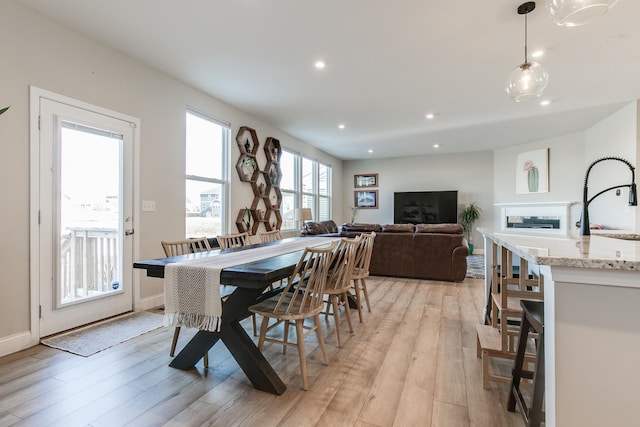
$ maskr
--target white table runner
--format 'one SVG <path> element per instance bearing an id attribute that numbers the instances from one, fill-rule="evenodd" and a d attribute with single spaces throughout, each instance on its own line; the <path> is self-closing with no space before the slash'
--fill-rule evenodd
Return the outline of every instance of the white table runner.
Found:
<path id="1" fill-rule="evenodd" d="M 164 325 L 182 326 L 209 331 L 219 331 L 221 325 L 222 307 L 220 295 L 220 273 L 222 269 L 301 250 L 306 247 L 321 246 L 337 239 L 324 237 L 306 237 L 290 241 L 283 241 L 278 244 L 261 247 L 169 264 L 165 266 L 164 284 L 165 304 L 165 312 Z"/>

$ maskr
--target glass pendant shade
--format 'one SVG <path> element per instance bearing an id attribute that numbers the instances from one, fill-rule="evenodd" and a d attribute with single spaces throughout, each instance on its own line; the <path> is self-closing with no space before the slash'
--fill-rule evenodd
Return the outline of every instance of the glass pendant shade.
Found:
<path id="1" fill-rule="evenodd" d="M 541 96 L 548 84 L 549 78 L 548 72 L 538 63 L 533 61 L 529 61 L 520 65 L 513 70 L 509 75 L 505 90 L 514 102 L 526 102 L 537 98 Z"/>
<path id="2" fill-rule="evenodd" d="M 552 20 L 558 25 L 568 27 L 573 27 L 583 25 L 598 17 L 607 13 L 615 4 L 618 0 L 547 0 L 546 3 L 549 14 Z"/>

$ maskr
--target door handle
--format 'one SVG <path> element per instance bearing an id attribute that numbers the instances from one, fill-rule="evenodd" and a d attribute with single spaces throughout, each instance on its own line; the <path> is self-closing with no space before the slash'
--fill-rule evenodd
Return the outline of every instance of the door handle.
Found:
<path id="1" fill-rule="evenodd" d="M 132 229 L 127 229 L 129 230 L 125 230 L 124 234 L 126 235 L 124 236 L 129 236 L 134 234 L 134 230 Z M 131 222 L 131 218 L 130 216 L 126 216 L 124 219 L 124 222 L 127 223 Z"/>

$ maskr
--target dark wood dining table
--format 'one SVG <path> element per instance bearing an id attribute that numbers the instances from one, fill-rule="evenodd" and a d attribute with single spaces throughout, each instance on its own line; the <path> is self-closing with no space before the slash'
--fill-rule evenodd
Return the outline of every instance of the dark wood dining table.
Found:
<path id="1" fill-rule="evenodd" d="M 222 304 L 222 320 L 219 332 L 199 331 L 170 363 L 171 367 L 185 370 L 190 369 L 220 340 L 226 346 L 255 388 L 262 391 L 281 395 L 287 388 L 241 325 L 240 321 L 249 316 L 248 307 L 274 294 L 264 291 L 268 286 L 282 279 L 289 277 L 302 254 L 302 250 L 222 269 L 220 276 L 220 284 L 235 286 L 233 292 L 224 298 Z M 179 262 L 259 247 L 278 244 L 300 238 L 290 238 L 274 242 L 256 244 L 243 248 L 216 250 L 179 256 L 146 260 L 134 262 L 134 268 L 145 269 L 148 277 L 163 278 L 165 266 L 171 263 Z"/>

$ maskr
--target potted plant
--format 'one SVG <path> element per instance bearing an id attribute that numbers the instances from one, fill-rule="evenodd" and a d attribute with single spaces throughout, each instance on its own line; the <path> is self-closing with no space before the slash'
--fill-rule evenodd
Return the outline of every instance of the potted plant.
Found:
<path id="1" fill-rule="evenodd" d="M 257 163 L 255 159 L 251 157 L 248 157 L 244 159 L 243 164 L 243 171 L 245 175 L 245 180 L 250 181 L 254 173 L 258 168 L 258 167 Z"/>
<path id="2" fill-rule="evenodd" d="M 476 202 L 473 202 L 467 206 L 463 208 L 459 215 L 460 224 L 462 225 L 464 233 L 468 243 L 469 249 L 469 253 L 472 254 L 473 252 L 472 233 L 473 235 L 473 225 L 480 215 L 482 210 L 479 206 L 477 206 Z"/>

